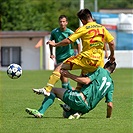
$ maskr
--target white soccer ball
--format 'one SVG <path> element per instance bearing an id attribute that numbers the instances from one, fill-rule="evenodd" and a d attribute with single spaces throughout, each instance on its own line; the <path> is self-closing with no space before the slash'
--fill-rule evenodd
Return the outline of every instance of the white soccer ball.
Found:
<path id="1" fill-rule="evenodd" d="M 20 66 L 17 64 L 10 64 L 7 69 L 7 75 L 12 79 L 18 79 L 22 74 L 22 70 L 21 66 Z"/>

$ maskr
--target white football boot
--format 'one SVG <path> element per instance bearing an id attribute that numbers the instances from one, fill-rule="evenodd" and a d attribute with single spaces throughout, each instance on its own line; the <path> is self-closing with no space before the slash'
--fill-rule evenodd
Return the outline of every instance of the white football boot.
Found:
<path id="1" fill-rule="evenodd" d="M 48 92 L 44 89 L 46 88 L 42 88 L 38 89 L 33 88 L 33 90 L 32 88 L 33 92 L 39 95 L 42 94 L 45 96 L 49 96 L 50 94 L 50 92 Z"/>
<path id="2" fill-rule="evenodd" d="M 77 112 L 77 113 L 74 114 L 69 116 L 68 119 L 79 119 L 80 118 L 82 114 Z"/>

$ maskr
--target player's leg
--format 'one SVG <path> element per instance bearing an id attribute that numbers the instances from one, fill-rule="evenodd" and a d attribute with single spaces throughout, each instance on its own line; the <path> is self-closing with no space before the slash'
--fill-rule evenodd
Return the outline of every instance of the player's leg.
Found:
<path id="1" fill-rule="evenodd" d="M 54 88 L 55 83 L 59 80 L 61 75 L 60 72 L 60 71 L 62 64 L 58 65 L 60 66 L 57 66 L 49 78 L 49 79 L 46 86 L 44 88 L 38 89 L 33 89 L 34 92 L 38 94 L 44 94 L 45 96 L 49 96 L 52 89 L 53 86 Z"/>
<path id="2" fill-rule="evenodd" d="M 43 101 L 41 106 L 38 111 L 39 113 L 44 114 L 45 112 L 49 107 L 50 106 L 52 105 L 55 99 L 55 97 L 57 97 L 61 99 L 62 101 L 64 93 L 66 90 L 67 89 L 61 88 L 53 88 L 51 91 L 50 96 L 44 98 L 44 101 Z"/>
<path id="3" fill-rule="evenodd" d="M 50 106 L 52 105 L 54 101 L 56 96 L 55 95 L 54 93 L 50 93 L 50 96 L 44 98 L 44 99 L 41 106 L 38 111 L 42 114 L 46 113 L 45 112 L 49 107 Z"/>
<path id="4" fill-rule="evenodd" d="M 44 87 L 47 92 L 50 92 L 52 88 L 53 86 L 54 88 L 55 83 L 59 80 L 61 76 L 60 71 L 61 69 L 68 70 L 82 69 L 82 65 L 76 65 L 79 64 L 81 62 L 82 63 L 81 59 L 82 61 L 82 56 L 80 55 L 78 56 L 74 56 L 67 59 L 62 63 L 56 67 L 54 71 L 50 77 L 48 82 L 46 86 Z"/>
<path id="5" fill-rule="evenodd" d="M 28 108 L 27 107 L 25 111 L 29 114 L 32 115 L 37 118 L 39 118 L 43 117 L 44 113 L 48 108 L 48 107 L 52 105 L 56 96 L 55 95 L 54 93 L 50 93 L 50 95 L 49 96 L 44 98 L 44 101 L 43 101 L 41 106 L 39 110 Z"/>
<path id="6" fill-rule="evenodd" d="M 50 96 L 44 98 L 44 102 L 43 100 L 41 107 L 40 106 L 39 110 L 28 108 L 26 108 L 26 112 L 31 115 L 36 116 L 34 117 L 39 118 L 43 117 L 43 116 L 45 112 L 49 107 L 50 106 L 53 104 L 55 97 L 56 97 L 54 93 L 50 93 Z"/>
<path id="7" fill-rule="evenodd" d="M 50 94 L 51 89 L 52 91 L 52 87 L 54 87 L 55 83 L 59 80 L 61 76 L 60 71 L 62 69 L 68 70 L 72 70 L 73 68 L 74 63 L 72 63 L 70 62 L 76 58 L 78 57 L 76 55 L 75 57 L 71 57 L 67 59 L 62 63 L 56 67 L 52 74 L 49 78 L 47 85 L 43 88 L 39 89 L 33 89 L 34 92 L 38 94 L 44 94 L 45 96 L 49 96 Z M 77 68 L 76 69 L 82 68 L 82 66 Z M 81 56 L 79 59 L 80 61 Z"/>
<path id="8" fill-rule="evenodd" d="M 61 76 L 60 71 L 62 68 L 63 65 L 63 69 L 64 68 L 68 70 L 70 69 L 70 65 L 68 63 L 67 65 L 62 63 L 60 65 L 56 67 L 52 74 L 49 78 L 47 85 L 43 88 L 39 89 L 33 89 L 34 92 L 38 94 L 44 94 L 45 96 L 49 96 L 52 89 L 53 86 L 54 88 L 55 83 L 59 80 Z"/>
<path id="9" fill-rule="evenodd" d="M 62 63 L 57 67 L 55 69 L 51 76 L 50 75 L 49 80 L 47 84 L 44 88 L 40 89 L 33 89 L 33 91 L 39 94 L 43 94 L 47 96 L 51 95 L 50 94 L 51 89 L 52 91 L 52 87 L 54 87 L 55 83 L 59 80 L 61 75 L 60 72 L 61 69 L 70 70 L 82 69 L 82 72 L 84 69 L 85 73 L 92 72 L 96 70 L 98 66 L 97 67 L 97 63 L 96 65 L 97 61 L 96 62 L 96 64 L 94 60 L 93 62 L 87 58 L 85 58 L 81 55 L 76 55 L 78 56 L 74 56 L 69 58 Z M 96 66 L 94 66 L 95 64 Z"/>
<path id="10" fill-rule="evenodd" d="M 44 87 L 47 92 L 49 92 L 53 89 L 51 88 L 54 87 L 55 83 L 59 80 L 61 76 L 60 71 L 62 68 L 62 67 L 68 70 L 70 69 L 70 68 L 69 64 L 66 65 L 62 63 L 60 65 L 56 67 L 54 71 L 50 77 L 48 82 L 46 86 Z"/>
<path id="11" fill-rule="evenodd" d="M 62 84 L 62 88 L 68 89 L 72 89 L 71 85 L 70 84 L 70 80 L 69 82 L 68 78 L 64 77 L 61 75 L 60 79 Z M 61 60 L 56 59 L 57 63 L 55 67 L 55 68 L 60 65 L 63 61 L 65 59 Z"/>
<path id="12" fill-rule="evenodd" d="M 66 90 L 63 96 L 63 100 L 67 105 L 68 107 L 69 105 L 69 110 L 67 110 L 64 106 L 63 109 L 65 112 L 63 112 L 63 116 L 66 118 L 71 119 L 79 119 L 81 115 L 87 113 L 88 109 L 87 108 L 88 105 L 85 103 L 81 95 L 80 91 L 76 90 Z"/>
<path id="13" fill-rule="evenodd" d="M 60 77 L 62 84 L 62 88 L 68 89 L 72 90 L 72 88 L 70 84 L 70 81 L 68 80 L 69 79 L 63 76 L 61 76 L 61 79 Z"/>
<path id="14" fill-rule="evenodd" d="M 43 117 L 44 114 L 47 109 L 52 105 L 54 101 L 56 96 L 61 99 L 63 99 L 64 92 L 67 90 L 63 88 L 53 88 L 51 91 L 50 96 L 44 98 L 44 102 L 43 100 L 41 107 L 40 106 L 39 110 L 34 109 L 26 108 L 26 112 L 31 115 L 35 116 L 35 117 L 39 118 Z"/>

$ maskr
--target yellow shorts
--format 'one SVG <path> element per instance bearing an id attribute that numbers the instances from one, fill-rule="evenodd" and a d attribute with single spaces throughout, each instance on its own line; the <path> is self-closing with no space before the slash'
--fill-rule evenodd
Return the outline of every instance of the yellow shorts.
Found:
<path id="1" fill-rule="evenodd" d="M 85 73 L 93 72 L 102 64 L 101 61 L 102 60 L 94 60 L 84 57 L 80 54 L 76 55 L 78 56 L 73 56 L 67 59 L 62 63 L 67 64 L 71 65 L 70 66 L 70 70 L 81 69 L 82 70 L 82 74 L 87 74 Z"/>

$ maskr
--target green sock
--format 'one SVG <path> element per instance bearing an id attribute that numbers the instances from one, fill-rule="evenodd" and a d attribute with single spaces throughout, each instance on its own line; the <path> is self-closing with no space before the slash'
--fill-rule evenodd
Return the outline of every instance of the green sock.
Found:
<path id="1" fill-rule="evenodd" d="M 42 105 L 38 111 L 42 114 L 46 113 L 45 112 L 48 108 L 48 107 L 52 105 L 56 96 L 55 95 L 54 93 L 51 93 L 50 96 L 44 98 L 44 102 L 43 100 Z"/>
<path id="2" fill-rule="evenodd" d="M 72 90 L 72 88 L 69 81 L 66 83 L 62 83 L 62 88 L 63 88 L 67 89 Z"/>
<path id="3" fill-rule="evenodd" d="M 69 80 L 67 87 L 67 89 L 72 90 L 72 85 L 71 87 L 70 82 Z"/>
<path id="4" fill-rule="evenodd" d="M 67 89 L 68 83 L 62 83 L 62 88 L 63 88 Z"/>

